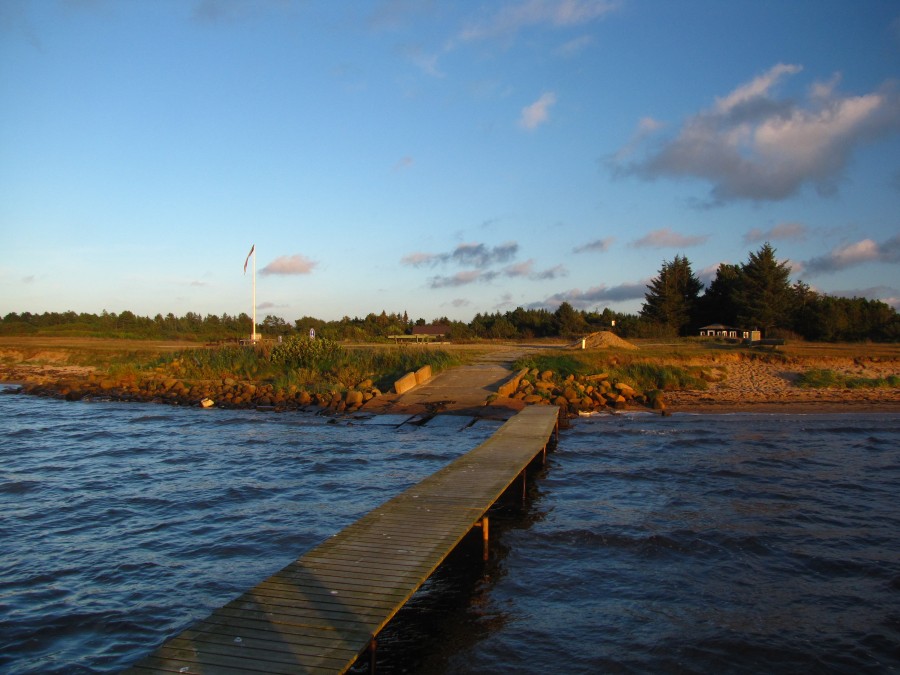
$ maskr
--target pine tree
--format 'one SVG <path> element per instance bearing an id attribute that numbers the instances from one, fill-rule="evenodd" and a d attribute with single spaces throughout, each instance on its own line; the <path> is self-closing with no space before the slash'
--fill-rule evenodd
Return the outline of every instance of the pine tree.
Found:
<path id="1" fill-rule="evenodd" d="M 790 269 L 786 261 L 778 262 L 775 256 L 775 250 L 767 241 L 758 252 L 749 254 L 749 260 L 741 266 L 742 274 L 742 281 L 737 304 L 737 318 L 745 328 L 759 328 L 764 334 L 776 327 L 786 327 L 791 324 L 789 314 L 794 297 L 790 283 Z"/>
<path id="2" fill-rule="evenodd" d="M 703 285 L 693 273 L 689 260 L 684 256 L 676 256 L 672 262 L 664 261 L 658 276 L 650 282 L 641 311 L 642 318 L 667 327 L 673 332 L 684 335 L 688 333 L 697 309 L 698 297 Z"/>
<path id="3" fill-rule="evenodd" d="M 734 325 L 738 322 L 735 303 L 740 290 L 742 278 L 742 271 L 740 265 L 723 263 L 718 266 L 715 277 L 700 299 L 698 305 L 698 319 L 701 325 L 720 323 L 726 325 Z"/>

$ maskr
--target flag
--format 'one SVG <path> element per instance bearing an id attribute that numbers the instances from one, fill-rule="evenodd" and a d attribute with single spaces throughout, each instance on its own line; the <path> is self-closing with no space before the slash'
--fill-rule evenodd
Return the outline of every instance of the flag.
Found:
<path id="1" fill-rule="evenodd" d="M 255 249 L 255 244 L 251 246 L 251 249 L 245 261 L 243 270 L 245 274 L 247 270 L 247 266 L 250 258 L 253 254 Z"/>

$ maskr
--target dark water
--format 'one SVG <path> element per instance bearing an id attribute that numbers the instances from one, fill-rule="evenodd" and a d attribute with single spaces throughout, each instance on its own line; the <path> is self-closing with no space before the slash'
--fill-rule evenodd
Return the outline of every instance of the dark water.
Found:
<path id="1" fill-rule="evenodd" d="M 527 505 L 506 502 L 492 515 L 493 559 L 483 566 L 477 539 L 454 555 L 381 638 L 378 655 L 380 672 L 471 673 L 521 672 L 538 673 L 900 672 L 900 415 L 609 416 L 580 420 L 564 434 L 543 475 L 531 484 Z M 420 428 L 365 424 L 333 424 L 309 415 L 191 410 L 139 404 L 73 403 L 0 395 L 0 672 L 116 672 L 144 656 L 167 636 L 186 627 L 372 508 L 485 439 L 496 427 L 480 423 L 463 431 L 455 419 Z"/>

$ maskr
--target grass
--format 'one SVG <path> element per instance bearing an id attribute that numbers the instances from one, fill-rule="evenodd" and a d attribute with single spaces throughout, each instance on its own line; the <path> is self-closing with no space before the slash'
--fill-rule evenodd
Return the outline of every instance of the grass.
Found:
<path id="1" fill-rule="evenodd" d="M 607 373 L 612 381 L 625 383 L 639 390 L 646 391 L 657 389 L 663 390 L 704 389 L 708 386 L 706 380 L 699 376 L 697 368 L 651 362 L 630 355 L 626 356 L 619 352 L 614 354 L 607 351 L 589 351 L 564 354 L 545 352 L 519 359 L 514 365 L 514 369 L 528 368 L 542 371 L 551 370 L 559 379 L 564 379 L 570 375 L 574 376 Z"/>
<path id="2" fill-rule="evenodd" d="M 265 347 L 226 346 L 206 349 L 189 349 L 161 356 L 145 365 L 146 369 L 159 371 L 184 380 L 213 380 L 229 378 L 269 383 L 280 389 L 299 388 L 313 392 L 352 388 L 369 379 L 378 389 L 387 390 L 403 375 L 427 365 L 436 373 L 461 362 L 457 357 L 443 350 L 399 347 L 373 350 L 328 349 L 317 355 L 296 361 L 272 359 L 272 350 Z"/>
<path id="3" fill-rule="evenodd" d="M 806 388 L 834 388 L 847 389 L 870 388 L 895 388 L 900 387 L 900 376 L 892 375 L 882 378 L 872 378 L 854 377 L 841 374 L 829 369 L 818 369 L 809 370 L 799 376 L 796 382 L 796 386 Z"/>

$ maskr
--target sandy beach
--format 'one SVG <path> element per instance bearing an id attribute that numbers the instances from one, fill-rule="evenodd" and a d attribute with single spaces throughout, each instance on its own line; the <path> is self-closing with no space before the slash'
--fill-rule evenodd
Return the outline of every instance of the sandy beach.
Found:
<path id="1" fill-rule="evenodd" d="M 795 385 L 799 376 L 811 367 L 826 368 L 843 375 L 865 378 L 882 378 L 899 373 L 900 369 L 895 361 L 863 362 L 847 359 L 831 359 L 818 363 L 803 359 L 793 363 L 768 363 L 761 360 L 743 360 L 716 366 L 714 372 L 721 374 L 722 380 L 709 383 L 708 389 L 667 392 L 666 396 L 672 411 L 691 412 L 793 412 L 800 413 L 823 412 L 859 412 L 900 411 L 900 388 L 802 388 Z"/>

